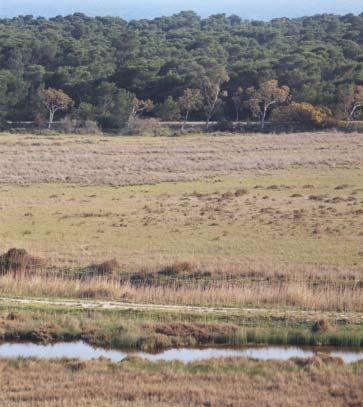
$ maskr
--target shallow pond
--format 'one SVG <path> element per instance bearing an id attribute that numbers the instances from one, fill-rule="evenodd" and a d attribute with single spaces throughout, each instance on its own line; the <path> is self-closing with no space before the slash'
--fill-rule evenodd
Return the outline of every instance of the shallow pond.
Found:
<path id="1" fill-rule="evenodd" d="M 292 346 L 286 347 L 279 346 L 247 347 L 238 349 L 222 348 L 212 348 L 194 349 L 190 348 L 170 349 L 157 354 L 142 352 L 126 352 L 101 348 L 97 347 L 93 347 L 84 342 L 80 342 L 49 344 L 17 343 L 5 343 L 0 345 L 0 358 L 32 357 L 45 359 L 62 358 L 78 358 L 82 360 L 89 360 L 101 357 L 108 358 L 115 362 L 120 361 L 131 355 L 139 356 L 151 361 L 169 361 L 178 360 L 186 363 L 195 361 L 226 357 L 246 357 L 261 360 L 287 360 L 294 357 L 305 358 L 312 357 L 317 352 L 325 352 L 333 356 L 342 358 L 347 363 L 355 362 L 359 360 L 363 360 L 363 349 L 334 349 L 325 348 L 321 349 L 317 348 L 301 348 Z"/>

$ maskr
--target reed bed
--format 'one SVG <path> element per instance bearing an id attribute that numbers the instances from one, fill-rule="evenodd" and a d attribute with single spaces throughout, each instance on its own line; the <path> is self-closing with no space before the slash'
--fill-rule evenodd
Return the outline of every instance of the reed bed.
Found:
<path id="1" fill-rule="evenodd" d="M 156 283 L 152 284 L 147 283 L 135 285 L 128 281 L 124 282 L 114 279 L 98 277 L 81 280 L 48 276 L 44 277 L 36 275 L 26 277 L 19 279 L 8 275 L 0 277 L 0 289 L 3 295 L 15 296 L 54 297 L 90 299 L 102 299 L 141 303 L 192 305 L 198 306 L 255 307 L 292 307 L 300 309 L 331 311 L 363 311 L 363 289 L 360 284 L 350 285 L 345 285 L 333 282 L 317 284 L 301 281 L 289 281 L 277 283 L 247 281 L 243 282 L 215 281 L 204 282 L 199 281 L 175 282 L 165 285 Z"/>

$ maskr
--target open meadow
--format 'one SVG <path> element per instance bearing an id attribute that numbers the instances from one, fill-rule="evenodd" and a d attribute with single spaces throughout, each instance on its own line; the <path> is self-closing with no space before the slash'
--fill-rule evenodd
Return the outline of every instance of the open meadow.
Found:
<path id="1" fill-rule="evenodd" d="M 20 281 L 7 274 L 0 279 L 3 293 L 11 294 L 122 299 L 126 301 L 207 305 L 295 306 L 316 309 L 363 311 L 363 239 L 363 141 L 360 134 L 327 133 L 270 135 L 221 135 L 157 138 L 1 135 L 0 190 L 1 253 L 13 247 L 23 249 L 45 261 L 45 265 Z M 97 264 L 111 263 L 107 277 L 97 272 Z"/>
<path id="2" fill-rule="evenodd" d="M 0 339 L 5 342 L 24 341 L 40 343 L 79 341 L 106 348 L 157 351 L 170 348 L 215 346 L 242 347 L 253 344 L 349 347 L 360 350 L 363 343 L 363 141 L 362 135 L 324 132 L 311 134 L 253 135 L 210 134 L 175 137 L 148 137 L 0 135 Z M 0 359 L 0 405 L 13 406 L 199 406 L 360 406 L 362 398 L 362 362 L 343 365 L 341 360 L 318 354 L 314 358 L 278 362 L 241 359 L 220 359 L 190 363 L 172 362 L 151 363 L 134 356 L 121 362 L 61 360 Z"/>

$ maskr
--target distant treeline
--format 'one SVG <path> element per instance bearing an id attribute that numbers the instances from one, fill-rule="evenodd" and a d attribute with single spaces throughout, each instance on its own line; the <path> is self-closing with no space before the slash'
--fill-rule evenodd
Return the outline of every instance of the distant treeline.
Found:
<path id="1" fill-rule="evenodd" d="M 289 113 L 285 107 L 294 103 L 293 116 L 312 111 L 315 115 L 337 117 L 344 119 L 362 119 L 363 87 L 363 15 L 322 15 L 293 19 L 280 18 L 270 22 L 246 21 L 237 16 L 216 15 L 203 19 L 193 12 L 187 11 L 173 16 L 146 20 L 125 21 L 115 17 L 101 17 L 91 18 L 79 13 L 70 16 L 47 19 L 28 16 L 0 20 L 0 121 L 47 121 L 61 118 L 67 114 L 77 120 L 96 121 L 102 128 L 120 128 L 138 116 L 159 118 L 163 120 L 260 120 L 262 124 L 271 116 L 272 107 L 285 108 L 275 116 L 285 120 Z"/>

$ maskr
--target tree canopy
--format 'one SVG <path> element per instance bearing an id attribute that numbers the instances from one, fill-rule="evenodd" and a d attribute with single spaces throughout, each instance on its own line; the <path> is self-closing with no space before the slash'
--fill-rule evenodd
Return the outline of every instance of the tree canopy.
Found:
<path id="1" fill-rule="evenodd" d="M 0 20 L 0 120 L 34 120 L 39 111 L 39 95 L 43 89 L 60 89 L 74 101 L 74 110 L 82 115 L 92 117 L 105 127 L 120 126 L 133 111 L 133 100 L 152 101 L 153 107 L 143 113 L 151 116 L 176 117 L 178 112 L 176 104 L 187 89 L 201 93 L 205 102 L 190 110 L 191 119 L 252 119 L 251 109 L 246 108 L 239 99 L 239 89 L 261 89 L 261 85 L 272 80 L 290 89 L 290 99 L 297 103 L 309 103 L 336 111 L 341 103 L 340 96 L 348 98 L 350 86 L 363 86 L 363 15 L 320 15 L 295 19 L 275 19 L 269 22 L 245 21 L 235 16 L 216 15 L 203 19 L 193 12 L 185 11 L 173 16 L 127 22 L 117 17 L 91 17 L 78 13 L 65 17 L 58 16 L 50 19 L 28 16 Z M 354 110 L 354 118 L 362 114 L 362 109 Z M 183 116 L 189 110 L 182 107 Z"/>

